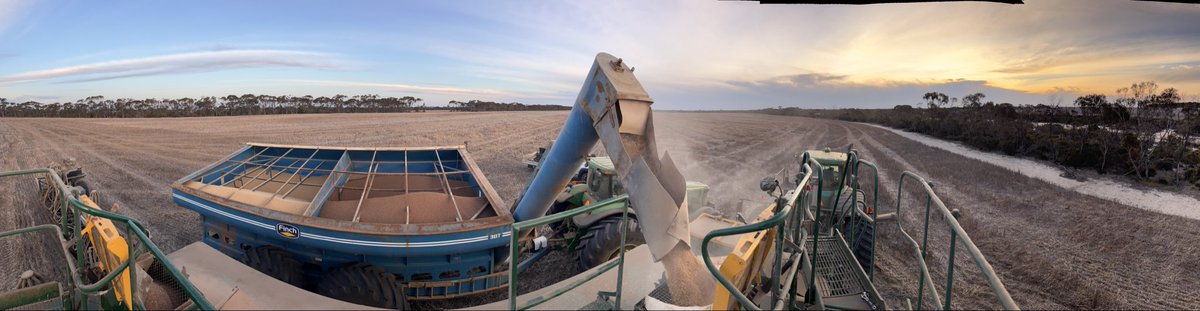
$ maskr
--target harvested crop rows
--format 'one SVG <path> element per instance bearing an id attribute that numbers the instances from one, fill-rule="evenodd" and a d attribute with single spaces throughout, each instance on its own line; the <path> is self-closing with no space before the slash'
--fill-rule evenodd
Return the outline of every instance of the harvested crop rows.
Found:
<path id="1" fill-rule="evenodd" d="M 946 204 L 963 212 L 961 223 L 993 265 L 1018 303 L 1026 308 L 1200 308 L 1200 247 L 1200 222 L 1158 214 L 1086 196 L 1000 168 L 915 142 L 875 127 L 837 121 L 752 114 L 659 112 L 655 116 L 660 151 L 668 151 L 687 178 L 711 184 L 710 202 L 728 214 L 743 199 L 748 209 L 770 200 L 758 188 L 758 179 L 773 174 L 795 174 L 796 154 L 821 146 L 842 149 L 851 144 L 881 168 L 880 209 L 886 213 L 895 209 L 896 183 L 900 173 L 908 169 L 928 179 Z M 153 234 L 155 242 L 167 253 L 199 240 L 199 216 L 170 202 L 169 183 L 226 155 L 246 142 L 342 146 L 397 146 L 456 145 L 468 142 L 469 150 L 508 205 L 530 177 L 520 158 L 556 137 L 565 112 L 504 112 L 500 113 L 425 113 L 255 116 L 161 119 L 0 119 L 0 170 L 43 167 L 64 157 L 75 157 L 88 173 L 103 205 L 119 204 L 121 213 L 140 219 Z M 886 294 L 892 307 L 904 304 L 899 297 L 915 297 L 917 272 L 910 244 L 901 243 L 894 222 L 882 223 L 877 287 Z M 956 271 L 954 307 L 981 308 L 998 306 L 960 245 Z M 10 204 L 33 187 L 0 180 L 3 230 L 49 219 L 31 215 L 28 205 Z M 944 275 L 948 237 L 942 222 L 931 222 L 929 264 L 937 281 Z M 907 194 L 901 217 L 905 230 L 920 239 L 921 205 L 914 191 Z M 522 290 L 542 286 L 578 271 L 534 268 L 528 274 L 556 273 L 561 275 L 523 285 Z M 561 255 L 545 266 L 575 267 Z M 26 267 L 5 267 L 3 277 Z"/>

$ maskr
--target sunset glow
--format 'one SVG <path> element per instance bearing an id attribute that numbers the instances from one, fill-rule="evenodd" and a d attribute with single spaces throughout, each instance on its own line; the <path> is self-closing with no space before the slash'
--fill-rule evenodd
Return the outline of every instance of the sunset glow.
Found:
<path id="1" fill-rule="evenodd" d="M 417 96 L 436 106 L 451 100 L 481 99 L 546 104 L 569 104 L 593 54 L 603 51 L 628 59 L 658 102 L 671 109 L 739 109 L 781 105 L 816 107 L 882 107 L 915 102 L 924 91 L 940 91 L 956 96 L 981 91 L 996 101 L 1035 104 L 1050 94 L 1070 96 L 1110 92 L 1134 82 L 1149 80 L 1181 89 L 1186 99 L 1200 94 L 1200 5 L 1128 1 L 1029 1 L 1022 5 L 983 3 L 894 4 L 865 6 L 807 5 L 762 5 L 752 2 L 696 1 L 648 2 L 402 3 L 364 2 L 352 7 L 323 2 L 100 3 L 0 0 L 0 96 L 13 100 L 68 101 L 91 95 L 114 97 L 180 97 L 251 93 L 320 95 L 370 93 Z"/>

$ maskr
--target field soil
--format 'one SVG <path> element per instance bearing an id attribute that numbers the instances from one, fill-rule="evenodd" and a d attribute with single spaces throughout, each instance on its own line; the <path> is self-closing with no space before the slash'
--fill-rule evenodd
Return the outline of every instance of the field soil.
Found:
<path id="1" fill-rule="evenodd" d="M 1023 309 L 1121 308 L 1200 309 L 1200 221 L 1159 214 L 1084 195 L 1009 170 L 915 142 L 884 129 L 848 122 L 757 114 L 657 112 L 655 116 L 659 150 L 669 152 L 686 178 L 711 185 L 710 204 L 731 216 L 739 202 L 751 209 L 771 200 L 757 188 L 760 178 L 774 175 L 783 179 L 797 171 L 797 156 L 805 150 L 827 147 L 841 150 L 852 144 L 865 158 L 880 165 L 879 211 L 894 212 L 900 173 L 909 170 L 929 180 L 945 205 L 963 212 L 959 220 Z M 556 137 L 566 112 L 433 113 L 252 116 L 156 119 L 0 119 L 0 171 L 42 167 L 71 156 L 83 166 L 103 205 L 120 204 L 120 212 L 143 221 L 162 250 L 171 252 L 200 239 L 198 215 L 170 202 L 169 183 L 225 156 L 246 142 L 339 146 L 415 146 L 468 144 L 468 150 L 509 205 L 530 177 L 520 158 Z M 881 223 L 876 285 L 892 307 L 903 306 L 904 298 L 916 299 L 918 273 L 912 244 L 902 236 L 896 221 Z M 958 308 L 998 308 L 998 304 L 962 244 L 957 245 L 953 307 Z M 49 221 L 34 204 L 17 202 L 31 198 L 32 181 L 18 180 L 0 184 L 0 230 Z M 0 283 L 15 282 L 15 273 L 59 257 L 40 262 L 29 249 L 52 242 L 30 239 L 0 244 L 4 262 Z M 930 224 L 928 261 L 937 289 L 943 288 L 949 241 L 947 226 L 936 214 Z M 525 273 L 540 276 L 518 288 L 525 292 L 577 273 L 573 257 L 559 253 Z M 906 181 L 899 224 L 916 240 L 921 241 L 924 198 Z M 422 305 L 431 308 L 458 306 L 503 297 L 495 294 L 455 303 Z M 933 304 L 926 293 L 926 308 Z M 872 184 L 864 175 L 862 185 Z"/>

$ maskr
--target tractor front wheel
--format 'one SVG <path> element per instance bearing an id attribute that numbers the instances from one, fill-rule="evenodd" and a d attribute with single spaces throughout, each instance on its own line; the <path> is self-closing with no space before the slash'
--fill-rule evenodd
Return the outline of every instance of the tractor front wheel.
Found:
<path id="1" fill-rule="evenodd" d="M 292 257 L 290 253 L 283 249 L 275 246 L 260 246 L 245 251 L 240 258 L 241 262 L 250 267 L 279 280 L 297 287 L 303 287 L 303 272 L 300 263 Z"/>
<path id="2" fill-rule="evenodd" d="M 393 274 L 387 272 L 381 267 L 363 263 L 358 263 L 333 270 L 325 275 L 317 286 L 317 293 L 329 297 L 352 303 L 376 307 L 402 310 L 407 309 L 406 295 Z"/>
<path id="3" fill-rule="evenodd" d="M 581 270 L 587 270 L 600 265 L 618 256 L 621 249 L 621 215 L 614 215 L 602 219 L 589 226 L 586 233 L 582 236 L 576 249 L 578 256 L 578 262 Z M 627 250 L 644 243 L 644 239 L 637 224 L 637 219 L 630 217 L 629 221 L 630 229 L 626 237 L 625 249 Z"/>

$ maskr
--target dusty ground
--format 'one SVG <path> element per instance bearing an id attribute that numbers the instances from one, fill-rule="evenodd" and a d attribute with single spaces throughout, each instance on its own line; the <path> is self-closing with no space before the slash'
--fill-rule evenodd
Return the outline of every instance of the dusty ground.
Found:
<path id="1" fill-rule="evenodd" d="M 1200 223 L 1194 220 L 1165 216 L 1086 196 L 1003 169 L 914 142 L 881 129 L 836 121 L 752 114 L 708 113 L 657 113 L 655 117 L 661 150 L 670 152 L 687 178 L 711 184 L 713 204 L 730 212 L 740 199 L 755 205 L 768 200 L 757 188 L 758 179 L 771 174 L 795 174 L 795 155 L 806 149 L 828 146 L 841 149 L 851 143 L 881 168 L 880 207 L 885 212 L 895 209 L 896 181 L 903 170 L 913 171 L 931 180 L 945 204 L 963 211 L 963 224 L 1023 308 L 1200 308 Z M 163 251 L 171 252 L 199 239 L 197 215 L 169 201 L 169 183 L 233 151 L 243 142 L 356 146 L 448 145 L 469 142 L 469 150 L 503 197 L 511 203 L 529 176 L 519 158 L 555 137 L 566 113 L 560 112 L 508 112 L 504 113 L 444 113 L 265 116 L 166 119 L 0 119 L 0 170 L 40 167 L 66 156 L 75 157 L 88 171 L 105 204 L 120 203 L 121 212 L 144 221 Z M 916 271 L 911 245 L 901 243 L 894 222 L 882 229 L 877 285 L 896 307 L 903 296 L 915 299 Z M 954 306 L 960 308 L 993 308 L 998 306 L 960 245 L 957 260 Z M 948 238 L 942 222 L 931 223 L 929 260 L 936 282 L 942 283 Z M 920 241 L 919 205 L 907 199 L 902 215 L 905 230 Z M 560 277 L 576 272 L 544 267 L 575 267 L 570 258 L 557 256 L 529 273 Z M 2 229 L 14 228 L 28 212 L 4 204 Z M 7 187 L 0 190 L 0 205 L 17 193 Z"/>

